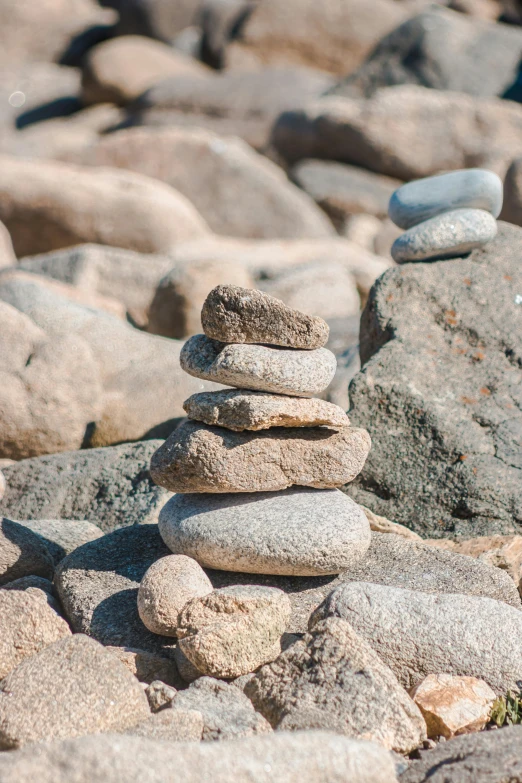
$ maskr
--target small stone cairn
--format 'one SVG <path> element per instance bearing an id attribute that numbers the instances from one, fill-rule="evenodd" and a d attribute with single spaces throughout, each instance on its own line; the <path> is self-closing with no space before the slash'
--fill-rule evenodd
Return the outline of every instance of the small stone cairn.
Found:
<path id="1" fill-rule="evenodd" d="M 480 169 L 465 169 L 422 179 L 404 185 L 394 192 L 390 200 L 388 215 L 397 226 L 407 230 L 393 244 L 391 254 L 397 263 L 436 260 L 463 256 L 492 240 L 497 234 L 497 218 L 501 211 L 503 199 L 503 185 L 499 177 L 491 171 Z"/>
<path id="2" fill-rule="evenodd" d="M 349 418 L 340 407 L 315 397 L 327 388 L 336 370 L 336 357 L 324 347 L 329 335 L 328 325 L 321 319 L 291 309 L 278 300 L 257 290 L 225 285 L 210 291 L 202 310 L 203 334 L 188 339 L 180 356 L 181 367 L 192 376 L 235 387 L 195 394 L 183 403 L 189 420 L 181 424 L 151 458 L 151 474 L 156 483 L 175 493 L 159 514 L 159 532 L 173 555 L 156 563 L 143 578 L 138 597 L 139 615 L 150 630 L 179 638 L 181 651 L 200 673 L 226 677 L 239 676 L 276 657 L 290 612 L 289 597 L 278 588 L 239 586 L 214 590 L 202 568 L 271 575 L 314 576 L 338 574 L 361 559 L 370 545 L 370 526 L 362 508 L 337 488 L 354 479 L 362 469 L 371 445 L 367 431 L 351 427 Z M 229 624 L 226 631 L 215 632 L 217 620 Z M 200 578 L 193 571 L 201 566 Z"/>

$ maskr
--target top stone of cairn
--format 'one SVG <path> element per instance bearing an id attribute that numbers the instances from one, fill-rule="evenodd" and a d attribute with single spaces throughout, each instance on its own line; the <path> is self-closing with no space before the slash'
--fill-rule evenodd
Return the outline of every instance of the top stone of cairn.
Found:
<path id="1" fill-rule="evenodd" d="M 202 308 L 201 318 L 203 329 L 207 337 L 225 343 L 265 344 L 305 350 L 317 349 L 325 345 L 329 335 L 329 327 L 323 319 L 307 315 L 287 306 L 281 301 L 256 289 L 248 289 L 232 285 L 219 285 L 210 292 Z"/>

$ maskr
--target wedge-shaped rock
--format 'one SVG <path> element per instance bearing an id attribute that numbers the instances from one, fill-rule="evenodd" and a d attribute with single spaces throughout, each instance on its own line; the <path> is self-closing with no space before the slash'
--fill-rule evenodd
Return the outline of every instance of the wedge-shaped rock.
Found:
<path id="1" fill-rule="evenodd" d="M 189 601 L 179 616 L 178 625 L 179 646 L 184 654 L 198 670 L 204 674 L 221 678 L 234 678 L 252 672 L 260 666 L 274 659 L 281 651 L 280 641 L 291 614 L 290 600 L 284 592 L 273 588 L 253 585 L 224 588 L 206 596 Z"/>
<path id="2" fill-rule="evenodd" d="M 417 747 L 426 736 L 426 727 L 420 711 L 398 682 L 395 676 L 374 651 L 353 629 L 348 623 L 338 618 L 331 618 L 317 624 L 313 630 L 274 661 L 263 668 L 245 687 L 245 692 L 255 706 L 269 721 L 273 727 L 283 730 L 326 728 L 348 736 L 374 740 L 381 743 L 387 748 L 402 752 L 408 752 Z"/>
<path id="3" fill-rule="evenodd" d="M 482 680 L 472 677 L 461 677 L 444 674 L 431 674 L 410 692 L 425 719 L 429 737 L 435 739 L 442 736 L 448 739 L 458 734 L 469 733 L 482 730 L 490 718 L 491 709 L 495 700 L 495 692 Z"/>
<path id="4" fill-rule="evenodd" d="M 0 682 L 0 749 L 16 748 L 30 742 L 46 741 L 102 732 L 123 730 L 145 720 L 150 714 L 147 698 L 140 684 L 119 660 L 95 641 L 83 635 L 75 635 L 54 643 L 38 654 L 25 660 Z"/>
<path id="5" fill-rule="evenodd" d="M 224 344 L 210 339 L 204 335 L 195 335 L 186 342 L 180 354 L 180 365 L 189 375 L 236 387 L 300 397 L 311 397 L 319 394 L 326 389 L 334 377 L 337 363 L 334 354 L 325 348 L 320 348 L 313 350 L 287 350 L 260 345 Z"/>
<path id="6" fill-rule="evenodd" d="M 517 688 L 517 684 L 522 678 L 522 612 L 504 603 L 493 599 L 457 594 L 430 594 L 370 583 L 358 582 L 335 589 L 310 617 L 310 627 L 328 617 L 340 617 L 350 623 L 356 631 L 368 641 L 386 664 L 392 669 L 404 687 L 410 688 L 430 674 L 446 673 L 461 676 L 471 676 L 483 679 L 498 695 Z"/>
<path id="7" fill-rule="evenodd" d="M 225 390 L 216 392 L 204 392 L 193 395 L 182 404 L 189 418 L 203 422 L 209 425 L 216 425 L 240 432 L 246 430 L 258 431 L 275 427 L 309 427 L 325 425 L 341 427 L 350 425 L 349 418 L 341 407 L 323 400 L 289 397 L 261 392 L 238 390 Z"/>
<path id="8" fill-rule="evenodd" d="M 250 573 L 290 575 L 316 575 L 337 574 L 355 564 L 363 557 L 370 544 L 370 528 L 363 511 L 342 493 L 334 490 L 321 491 L 306 489 L 292 489 L 284 492 L 240 495 L 178 494 L 167 503 L 160 514 L 159 527 L 162 538 L 173 552 L 191 556 L 204 567 Z"/>
<path id="9" fill-rule="evenodd" d="M 3 783 L 20 783 L 24 781 L 51 781 L 55 783 L 93 783 L 93 769 L 102 771 L 104 783 L 141 783 L 145 780 L 160 780 L 164 783 L 200 783 L 205 779 L 221 783 L 269 780 L 273 783 L 346 783 L 395 783 L 396 779 L 392 755 L 374 743 L 351 740 L 325 731 L 271 734 L 267 736 L 242 738 L 225 743 L 206 742 L 181 745 L 142 737 L 117 735 L 87 737 L 50 744 L 46 743 L 0 756 L 0 771 Z"/>
<path id="10" fill-rule="evenodd" d="M 188 421 L 181 425 L 153 455 L 151 461 L 151 476 L 156 483 L 174 492 L 185 493 L 272 492 L 295 485 L 319 488 L 335 488 L 353 480 L 362 469 L 371 445 L 369 436 L 365 430 L 346 427 L 336 430 L 328 428 L 282 429 L 259 433 L 245 432 L 238 433 L 218 427 L 210 427 L 198 422 Z"/>
<path id="11" fill-rule="evenodd" d="M 203 330 L 208 337 L 226 343 L 260 343 L 300 349 L 314 349 L 324 346 L 329 337 L 329 327 L 323 319 L 305 314 L 289 307 L 279 300 L 259 290 L 230 285 L 221 285 L 213 289 L 209 294 L 203 306 L 201 315 Z"/>

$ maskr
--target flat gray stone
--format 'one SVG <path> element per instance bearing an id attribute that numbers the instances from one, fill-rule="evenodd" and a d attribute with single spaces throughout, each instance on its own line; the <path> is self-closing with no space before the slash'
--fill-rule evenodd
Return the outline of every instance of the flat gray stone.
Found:
<path id="1" fill-rule="evenodd" d="M 3 468 L 8 484 L 7 490 L 0 504 L 0 511 L 17 519 L 47 519 L 88 520 L 105 532 L 121 526 L 156 521 L 159 509 L 170 495 L 153 483 L 149 473 L 149 459 L 162 441 L 153 440 L 110 447 L 69 452 L 28 459 Z"/>
<path id="2" fill-rule="evenodd" d="M 426 724 L 418 708 L 390 670 L 366 641 L 344 620 L 331 617 L 325 621 L 317 623 L 310 633 L 283 653 L 272 663 L 265 666 L 245 685 L 245 692 L 255 706 L 269 721 L 273 728 L 283 731 L 326 728 L 348 736 L 374 740 L 390 750 L 406 753 L 419 746 L 426 737 Z"/>
<path id="3" fill-rule="evenodd" d="M 495 218 L 487 211 L 475 209 L 457 209 L 440 214 L 414 226 L 395 240 L 391 250 L 392 256 L 397 263 L 454 258 L 465 255 L 494 239 L 497 233 L 497 224 Z"/>
<path id="4" fill-rule="evenodd" d="M 522 612 L 502 602 L 488 598 L 457 594 L 431 594 L 364 582 L 357 582 L 339 588 L 332 592 L 310 618 L 310 629 L 327 618 L 339 617 L 348 622 L 373 648 L 380 657 L 394 672 L 405 688 L 410 688 L 430 674 L 445 673 L 460 676 L 470 676 L 483 679 L 498 695 L 517 690 L 517 684 L 522 678 Z"/>
<path id="5" fill-rule="evenodd" d="M 0 586 L 27 576 L 37 576 L 52 579 L 53 573 L 53 563 L 50 553 L 42 539 L 26 527 L 0 515 Z"/>
<path id="6" fill-rule="evenodd" d="M 296 485 L 323 489 L 341 486 L 353 480 L 362 469 L 371 445 L 366 430 L 349 427 L 337 428 L 315 428 L 273 429 L 262 432 L 235 432 L 219 427 L 214 427 L 188 420 L 177 429 L 152 457 L 150 471 L 155 482 L 173 492 L 186 493 L 272 492 Z"/>
<path id="7" fill-rule="evenodd" d="M 191 556 L 206 568 L 255 573 L 290 575 L 321 575 L 338 573 L 352 566 L 363 557 L 370 544 L 370 528 L 363 511 L 338 490 L 291 489 L 284 492 L 240 495 L 178 494 L 166 504 L 159 517 L 159 531 L 172 552 Z"/>
<path id="8" fill-rule="evenodd" d="M 520 751 L 522 740 L 522 726 L 510 726 L 498 731 L 484 731 L 457 737 L 447 742 L 438 744 L 436 748 L 421 756 L 421 760 L 413 762 L 400 777 L 400 783 L 478 783 L 518 783 L 522 783 L 522 756 Z"/>
<path id="9" fill-rule="evenodd" d="M 501 211 L 503 200 L 503 183 L 498 175 L 485 169 L 464 169 L 444 174 L 425 178 L 408 183 L 397 189 L 391 197 L 388 209 L 389 218 L 400 228 L 407 229 L 431 218 L 446 212 L 463 208 L 480 209 L 491 213 L 494 218 L 498 217 Z"/>
<path id="10" fill-rule="evenodd" d="M 188 417 L 212 425 L 216 425 L 235 431 L 251 430 L 256 431 L 277 427 L 309 427 L 327 425 L 343 427 L 350 424 L 349 418 L 341 407 L 323 400 L 306 398 L 287 397 L 283 395 L 269 394 L 261 392 L 238 390 L 225 390 L 216 392 L 205 392 L 192 395 L 183 405 Z"/>
<path id="11" fill-rule="evenodd" d="M 203 335 L 195 335 L 186 342 L 181 350 L 180 359 L 181 368 L 190 375 L 203 379 L 236 387 L 300 397 L 312 397 L 321 393 L 327 388 L 335 375 L 336 361 L 334 354 L 324 347 L 313 350 L 292 350 L 258 345 L 236 344 L 224 345 Z"/>
<path id="12" fill-rule="evenodd" d="M 85 520 L 49 519 L 25 520 L 18 523 L 31 530 L 42 538 L 56 566 L 67 554 L 84 544 L 101 537 L 104 533 L 96 525 Z"/>
<path id="13" fill-rule="evenodd" d="M 316 349 L 325 345 L 329 335 L 329 327 L 322 318 L 311 316 L 289 307 L 280 300 L 261 291 L 230 285 L 220 285 L 213 289 L 206 298 L 200 315 L 204 333 L 210 338 L 225 343 L 260 343 L 298 349 Z"/>
<path id="14" fill-rule="evenodd" d="M 99 779 L 107 783 L 142 783 L 146 780 L 168 783 L 200 783 L 204 780 L 220 783 L 269 780 L 273 783 L 319 783 L 345 781 L 352 783 L 396 783 L 393 757 L 379 744 L 354 740 L 326 731 L 292 733 L 285 732 L 239 739 L 224 743 L 209 742 L 180 744 L 140 737 L 120 735 L 100 735 L 37 745 L 0 755 L 0 772 L 3 783 L 18 783 L 37 780 L 43 783 L 92 783 L 94 768 Z"/>
<path id="15" fill-rule="evenodd" d="M 249 699 L 237 688 L 232 685 L 210 677 L 201 677 L 186 690 L 178 692 L 167 709 L 182 710 L 195 710 L 201 713 L 203 717 L 203 725 L 202 740 L 218 740 L 237 739 L 258 734 L 271 733 L 271 727 L 264 717 L 255 711 Z"/>

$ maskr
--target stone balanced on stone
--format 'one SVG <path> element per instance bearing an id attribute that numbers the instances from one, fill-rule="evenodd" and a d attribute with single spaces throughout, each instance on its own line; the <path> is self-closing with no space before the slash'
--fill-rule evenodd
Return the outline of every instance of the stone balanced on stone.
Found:
<path id="1" fill-rule="evenodd" d="M 503 186 L 499 177 L 491 171 L 479 169 L 467 169 L 418 180 L 402 186 L 392 195 L 389 205 L 389 216 L 396 225 L 407 230 L 393 244 L 391 252 L 394 260 L 400 263 L 414 261 L 426 261 L 463 256 L 493 239 L 497 232 L 496 220 L 502 208 Z"/>
<path id="2" fill-rule="evenodd" d="M 357 477 L 371 448 L 368 432 L 352 427 L 346 413 L 337 406 L 312 396 L 324 391 L 335 374 L 336 357 L 325 347 L 329 328 L 323 320 L 300 313 L 260 291 L 225 285 L 213 289 L 201 310 L 204 333 L 187 340 L 180 357 L 181 366 L 189 374 L 237 388 L 192 395 L 183 405 L 190 419 L 178 427 L 152 457 L 151 474 L 156 483 L 176 493 L 160 512 L 159 530 L 173 554 L 189 556 L 206 568 L 254 573 L 284 575 L 336 575 L 363 557 L 370 543 L 370 528 L 363 510 L 337 488 Z"/>

